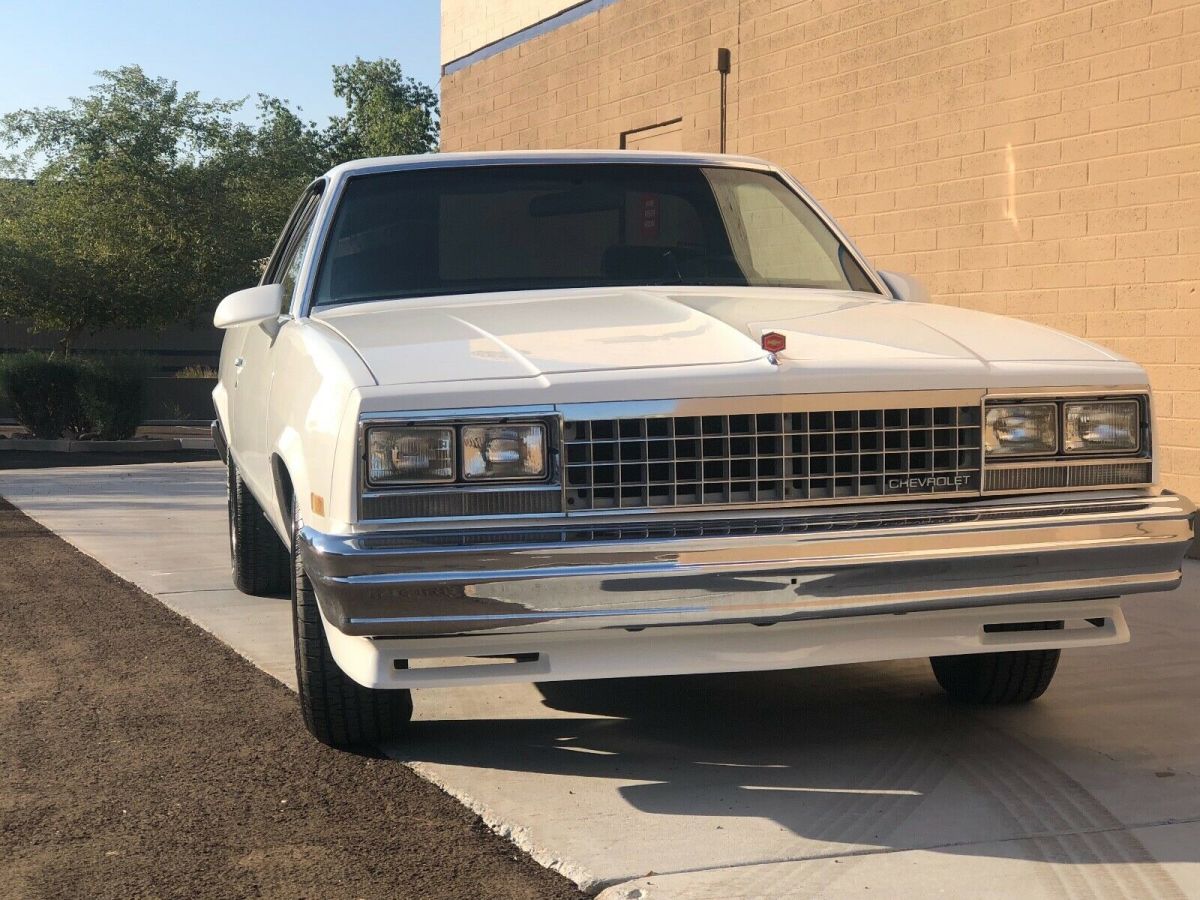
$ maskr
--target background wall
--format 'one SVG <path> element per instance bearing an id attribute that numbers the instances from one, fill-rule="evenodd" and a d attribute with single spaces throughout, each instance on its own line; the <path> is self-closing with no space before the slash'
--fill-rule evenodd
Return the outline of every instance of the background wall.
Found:
<path id="1" fill-rule="evenodd" d="M 758 155 L 788 167 L 840 221 L 875 264 L 921 276 L 939 302 L 1014 315 L 1097 340 L 1145 364 L 1158 394 L 1160 456 L 1168 485 L 1200 497 L 1200 0 L 990 0 L 870 0 L 863 2 L 760 0 L 620 1 L 593 4 L 596 11 L 498 52 L 448 70 L 442 80 L 442 149 L 618 147 L 622 132 L 680 118 L 678 142 L 687 150 L 718 150 L 717 47 L 730 47 L 728 150 Z M 547 16 L 546 3 L 443 0 L 443 44 L 459 57 L 471 51 L 470 10 L 508 8 L 513 31 Z"/>
<path id="2" fill-rule="evenodd" d="M 223 332 L 212 326 L 211 321 L 201 321 L 191 325 L 181 323 L 167 327 L 161 331 L 108 329 L 95 334 L 82 334 L 73 345 L 74 350 L 83 354 L 117 352 L 141 355 L 149 358 L 156 369 L 165 372 L 191 366 L 217 367 Z M 26 321 L 0 321 L 0 354 L 34 350 L 51 352 L 57 348 L 61 334 L 56 332 L 32 333 Z"/>
<path id="3" fill-rule="evenodd" d="M 479 48 L 508 36 L 521 29 L 561 12 L 572 4 L 563 0 L 503 0 L 499 2 L 466 2 L 462 0 L 452 0 L 441 5 L 441 58 L 443 65 L 466 55 Z"/>

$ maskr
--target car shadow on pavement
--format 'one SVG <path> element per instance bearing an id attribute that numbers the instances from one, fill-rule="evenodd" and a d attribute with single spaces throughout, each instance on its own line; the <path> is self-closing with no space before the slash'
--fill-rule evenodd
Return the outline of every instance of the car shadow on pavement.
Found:
<path id="1" fill-rule="evenodd" d="M 1071 692 L 1019 708 L 981 710 L 954 705 L 941 694 L 923 660 L 794 671 L 546 683 L 537 687 L 557 717 L 479 721 L 424 721 L 416 723 L 403 755 L 426 763 L 608 780 L 624 802 L 647 817 L 624 840 L 654 842 L 645 829 L 670 828 L 670 816 L 710 817 L 735 832 L 749 819 L 772 821 L 788 831 L 775 847 L 756 848 L 764 858 L 810 858 L 885 850 L 923 848 L 954 854 L 1115 866 L 1113 872 L 1089 875 L 1121 883 L 1120 864 L 1139 863 L 1140 874 L 1170 894 L 1173 883 L 1156 859 L 1106 806 L 1034 744 L 1058 757 L 1096 754 L 1077 730 L 1054 732 L 1053 717 L 1072 709 Z M 1108 759 L 1110 778 L 1140 780 L 1156 790 L 1165 788 L 1154 772 Z M 1031 742 L 1018 736 L 1034 723 L 1048 725 L 1055 738 Z M 1195 847 L 1185 861 L 1200 861 L 1200 847 Z"/>

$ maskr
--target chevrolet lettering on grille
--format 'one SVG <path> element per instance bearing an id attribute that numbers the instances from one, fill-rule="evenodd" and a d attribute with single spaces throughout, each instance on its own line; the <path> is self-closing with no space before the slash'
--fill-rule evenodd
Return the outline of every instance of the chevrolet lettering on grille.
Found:
<path id="1" fill-rule="evenodd" d="M 972 490 L 977 489 L 977 479 L 969 474 L 959 474 L 955 475 L 914 475 L 906 477 L 890 477 L 886 479 L 886 489 L 888 493 L 917 493 L 931 491 L 954 490 Z"/>

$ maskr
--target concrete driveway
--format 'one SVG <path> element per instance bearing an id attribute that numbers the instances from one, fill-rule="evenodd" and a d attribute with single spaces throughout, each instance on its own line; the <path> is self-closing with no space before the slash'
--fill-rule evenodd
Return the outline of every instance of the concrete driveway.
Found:
<path id="1" fill-rule="evenodd" d="M 538 859 L 607 898 L 741 898 L 869 894 L 877 896 L 1200 897 L 1200 563 L 1190 562 L 1184 589 L 1129 599 L 1125 607 L 1135 637 L 1129 646 L 1067 653 L 1053 687 L 1041 701 L 1024 708 L 972 711 L 945 703 L 923 660 L 789 672 L 418 691 L 412 738 L 389 752 L 444 787 Z M 67 540 L 208 630 L 283 682 L 294 684 L 287 601 L 247 598 L 230 588 L 225 530 L 224 471 L 215 463 L 0 473 L 0 494 Z"/>

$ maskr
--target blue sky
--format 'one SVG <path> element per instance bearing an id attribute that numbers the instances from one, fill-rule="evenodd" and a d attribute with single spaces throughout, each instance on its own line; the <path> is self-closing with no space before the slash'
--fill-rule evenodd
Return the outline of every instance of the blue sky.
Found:
<path id="1" fill-rule="evenodd" d="M 0 56 L 0 113 L 26 107 L 63 105 L 70 96 L 83 95 L 96 80 L 94 71 L 139 63 L 150 75 L 174 78 L 184 90 L 197 90 L 206 98 L 236 99 L 262 92 L 287 99 L 302 107 L 306 118 L 321 121 L 342 108 L 331 90 L 331 65 L 362 58 L 395 57 L 408 73 L 436 88 L 439 70 L 439 3 L 435 0 L 359 0 L 343 4 L 310 0 L 156 0 L 111 0 L 80 2 L 61 0 L 0 0 L 0 29 L 4 34 L 4 51 Z"/>

